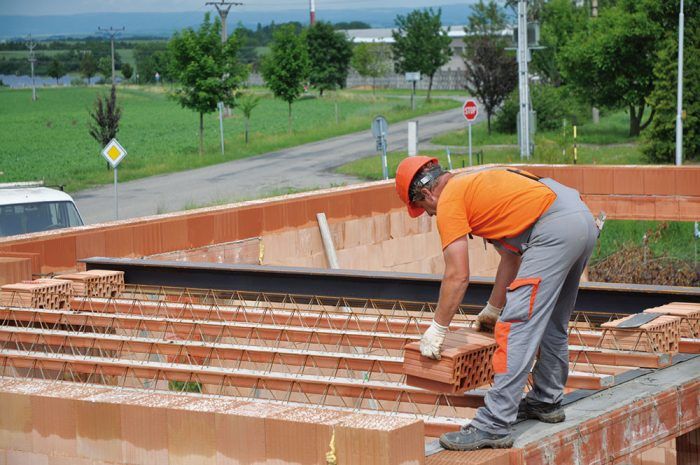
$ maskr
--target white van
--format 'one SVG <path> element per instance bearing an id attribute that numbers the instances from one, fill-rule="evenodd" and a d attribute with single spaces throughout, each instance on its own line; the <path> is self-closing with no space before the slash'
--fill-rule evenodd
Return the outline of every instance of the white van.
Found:
<path id="1" fill-rule="evenodd" d="M 71 196 L 61 191 L 44 187 L 33 187 L 37 184 L 27 183 L 15 183 L 13 184 L 0 184 L 0 237 L 80 226 L 84 224 Z"/>

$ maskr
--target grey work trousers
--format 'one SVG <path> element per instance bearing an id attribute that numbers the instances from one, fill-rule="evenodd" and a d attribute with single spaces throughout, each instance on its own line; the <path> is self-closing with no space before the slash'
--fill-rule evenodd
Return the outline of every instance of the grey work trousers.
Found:
<path id="1" fill-rule="evenodd" d="M 568 324 L 577 296 L 580 277 L 590 256 L 598 236 L 593 216 L 576 191 L 550 179 L 540 180 L 557 194 L 557 198 L 533 226 L 527 242 L 520 244 L 523 254 L 517 277 L 508 288 L 506 304 L 495 328 L 495 336 L 498 347 L 493 360 L 496 373 L 492 387 L 485 397 L 485 406 L 479 408 L 471 424 L 481 430 L 497 434 L 508 434 L 517 416 L 519 403 L 535 357 L 539 348 L 539 356 L 533 370 L 533 388 L 526 396 L 540 402 L 553 403 L 561 401 L 568 374 Z"/>

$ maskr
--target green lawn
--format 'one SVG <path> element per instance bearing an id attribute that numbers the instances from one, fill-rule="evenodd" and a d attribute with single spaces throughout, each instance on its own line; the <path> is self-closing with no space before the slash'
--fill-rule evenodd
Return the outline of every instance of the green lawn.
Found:
<path id="1" fill-rule="evenodd" d="M 649 235 L 648 244 L 651 254 L 657 256 L 664 256 L 674 259 L 693 262 L 694 258 L 696 240 L 693 235 L 694 224 L 690 222 L 666 222 L 619 220 L 608 220 L 605 224 L 599 244 L 593 254 L 591 261 L 593 263 L 619 250 L 621 245 L 630 243 L 642 245 L 644 234 Z"/>
<path id="2" fill-rule="evenodd" d="M 626 112 L 622 111 L 602 115 L 599 125 L 595 125 L 590 122 L 577 127 L 577 144 L 599 144 L 603 145 L 635 142 L 635 138 L 629 137 L 629 118 Z M 517 144 L 517 134 L 498 133 L 492 129 L 492 134 L 488 134 L 486 122 L 482 122 L 472 126 L 472 146 Z M 454 146 L 468 146 L 468 132 L 466 128 L 462 130 L 443 134 L 434 138 L 432 142 L 436 144 Z M 565 141 L 570 145 L 573 141 L 572 129 L 569 125 L 566 131 L 550 131 L 537 133 L 537 137 L 549 140 Z"/>
<path id="3" fill-rule="evenodd" d="M 213 113 L 205 116 L 205 156 L 198 156 L 198 115 L 169 99 L 163 88 L 122 87 L 119 92 L 119 103 L 123 109 L 121 129 L 118 138 L 129 154 L 118 170 L 122 181 L 223 162 L 357 131 L 369 129 L 372 118 L 381 113 L 391 122 L 408 119 L 418 115 L 456 107 L 460 103 L 449 100 L 435 100 L 428 104 L 421 102 L 413 113 L 404 99 L 374 98 L 363 94 L 342 93 L 337 99 L 340 113 L 340 124 L 335 123 L 335 97 L 303 99 L 293 105 L 294 122 L 292 135 L 287 133 L 287 103 L 268 97 L 262 99 L 251 118 L 251 142 L 247 147 L 243 142 L 243 118 L 238 110 L 223 122 L 227 148 L 225 158 L 220 153 L 217 115 Z M 39 101 L 31 103 L 31 90 L 0 89 L 0 172 L 0 182 L 44 179 L 49 184 L 63 184 L 71 191 L 111 182 L 112 176 L 99 152 L 102 148 L 87 134 L 88 112 L 97 94 L 109 92 L 107 87 L 42 88 Z"/>
<path id="4" fill-rule="evenodd" d="M 644 160 L 636 147 L 617 146 L 613 147 L 584 147 L 579 150 L 578 164 L 643 164 Z M 372 155 L 344 165 L 338 168 L 338 172 L 371 180 L 381 179 L 381 157 L 377 155 Z M 483 164 L 502 163 L 521 163 L 518 149 L 514 147 L 483 147 Z M 573 163 L 570 151 L 564 156 L 544 151 L 539 157 L 537 153 L 526 163 Z M 388 157 L 389 176 L 393 177 L 396 169 L 401 160 L 407 156 L 407 152 L 389 152 Z M 452 168 L 461 168 L 469 165 L 469 158 L 467 153 L 453 151 L 451 153 Z M 449 167 L 445 150 L 422 150 L 420 154 L 438 157 L 442 166 Z M 472 163 L 477 165 L 477 150 L 473 150 Z"/>

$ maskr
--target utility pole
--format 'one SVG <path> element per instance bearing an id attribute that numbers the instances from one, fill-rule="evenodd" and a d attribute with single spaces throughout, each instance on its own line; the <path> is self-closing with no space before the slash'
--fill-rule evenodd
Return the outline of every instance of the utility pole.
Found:
<path id="1" fill-rule="evenodd" d="M 684 34 L 684 1 L 680 1 L 679 25 L 678 52 L 677 104 L 676 131 L 676 139 L 675 164 L 679 166 L 682 165 L 683 137 L 682 118 L 683 90 L 683 56 Z"/>
<path id="2" fill-rule="evenodd" d="M 34 53 L 34 49 L 36 45 L 32 40 L 30 33 L 29 40 L 27 46 L 29 50 L 29 56 L 28 60 L 30 64 L 31 70 L 32 92 L 32 101 L 37 101 L 36 91 L 34 71 L 34 67 L 37 60 Z"/>
<path id="3" fill-rule="evenodd" d="M 520 137 L 519 142 L 521 159 L 525 158 L 529 159 L 531 155 L 530 142 L 530 132 L 529 123 L 530 115 L 529 92 L 528 61 L 528 54 L 529 56 L 527 31 L 528 27 L 527 20 L 527 0 L 518 0 L 518 35 L 517 52 L 518 66 L 519 88 L 519 119 Z"/>
<path id="4" fill-rule="evenodd" d="M 600 113 L 598 108 L 594 106 L 592 109 L 592 120 L 594 124 L 599 124 L 600 120 Z M 598 0 L 591 0 L 591 16 L 596 19 L 598 15 Z"/>
<path id="5" fill-rule="evenodd" d="M 116 85 L 115 78 L 115 63 L 114 40 L 116 35 L 121 32 L 125 31 L 125 26 L 120 29 L 115 29 L 110 26 L 109 29 L 98 27 L 99 32 L 107 33 L 110 37 L 111 45 L 111 79 L 112 85 Z"/>
<path id="6" fill-rule="evenodd" d="M 242 6 L 243 3 L 221 0 L 217 2 L 206 2 L 205 5 L 213 5 L 216 9 L 220 17 L 222 25 L 221 36 L 222 44 L 226 42 L 228 36 L 227 33 L 227 17 L 230 10 L 231 6 Z"/>
<path id="7" fill-rule="evenodd" d="M 310 2 L 310 26 L 313 26 L 315 23 L 315 0 L 309 0 Z"/>

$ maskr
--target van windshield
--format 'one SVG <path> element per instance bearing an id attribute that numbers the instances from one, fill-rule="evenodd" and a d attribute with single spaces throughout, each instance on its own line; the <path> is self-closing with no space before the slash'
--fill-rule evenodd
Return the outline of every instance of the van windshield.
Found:
<path id="1" fill-rule="evenodd" d="M 7 205 L 0 206 L 0 237 L 13 235 L 30 233 L 83 225 L 82 220 L 74 204 L 68 201 L 56 201 L 54 202 L 42 202 Z"/>

